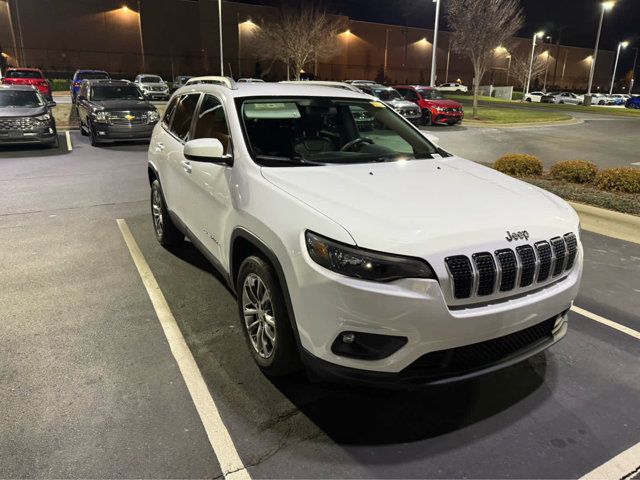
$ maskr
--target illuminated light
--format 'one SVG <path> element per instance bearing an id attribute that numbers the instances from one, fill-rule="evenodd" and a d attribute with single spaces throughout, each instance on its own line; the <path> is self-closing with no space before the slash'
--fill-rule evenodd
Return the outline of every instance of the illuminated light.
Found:
<path id="1" fill-rule="evenodd" d="M 352 34 L 351 30 L 349 29 L 348 29 L 344 32 L 343 33 L 343 34 L 348 36 Z"/>
<path id="2" fill-rule="evenodd" d="M 462 83 L 462 81 L 459 77 L 456 81 L 458 83 Z"/>
<path id="3" fill-rule="evenodd" d="M 129 8 L 127 5 L 123 5 L 122 8 L 123 11 L 125 12 L 129 12 L 130 9 Z"/>
<path id="4" fill-rule="evenodd" d="M 623 47 L 621 48 L 627 48 L 629 44 L 629 42 L 628 41 L 624 41 L 619 44 Z"/>
<path id="5" fill-rule="evenodd" d="M 540 31 L 535 34 L 536 37 L 538 37 L 542 38 L 545 34 L 545 32 L 544 31 Z"/>
<path id="6" fill-rule="evenodd" d="M 606 1 L 602 3 L 602 6 L 605 11 L 609 11 L 614 7 L 616 2 L 614 1 Z"/>

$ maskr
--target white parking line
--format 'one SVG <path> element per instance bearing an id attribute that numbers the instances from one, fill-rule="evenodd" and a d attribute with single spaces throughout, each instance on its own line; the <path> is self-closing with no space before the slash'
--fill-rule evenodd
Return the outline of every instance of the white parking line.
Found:
<path id="1" fill-rule="evenodd" d="M 72 151 L 73 149 L 72 143 L 70 135 L 70 133 L 68 130 L 64 132 L 66 137 L 67 147 L 68 151 Z"/>
<path id="2" fill-rule="evenodd" d="M 215 403 L 189 348 L 183 336 L 160 288 L 150 268 L 129 229 L 124 219 L 118 219 L 117 223 L 139 274 L 150 298 L 165 335 L 207 434 L 209 440 L 220 465 L 223 474 L 227 480 L 250 480 L 250 477 L 240 458 L 228 431 L 223 422 Z"/>
<path id="3" fill-rule="evenodd" d="M 598 315 L 588 311 L 576 306 L 572 306 L 571 310 L 577 313 L 590 319 L 600 323 L 608 326 L 621 332 L 640 340 L 640 332 L 637 331 L 625 326 L 607 319 Z"/>
<path id="4" fill-rule="evenodd" d="M 581 480 L 616 480 L 628 478 L 633 473 L 640 467 L 640 443 L 638 443 L 587 474 L 582 477 Z"/>

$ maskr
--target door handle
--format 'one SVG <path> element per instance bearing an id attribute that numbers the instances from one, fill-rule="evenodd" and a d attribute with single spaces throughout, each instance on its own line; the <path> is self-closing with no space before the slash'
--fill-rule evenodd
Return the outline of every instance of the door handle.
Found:
<path id="1" fill-rule="evenodd" d="M 192 167 L 190 162 L 185 160 L 181 162 L 184 170 L 185 170 L 185 172 L 190 174 L 192 171 Z"/>
<path id="2" fill-rule="evenodd" d="M 162 142 L 158 142 L 157 144 L 156 142 L 155 148 L 156 152 L 160 152 L 164 151 L 165 146 L 164 145 Z"/>

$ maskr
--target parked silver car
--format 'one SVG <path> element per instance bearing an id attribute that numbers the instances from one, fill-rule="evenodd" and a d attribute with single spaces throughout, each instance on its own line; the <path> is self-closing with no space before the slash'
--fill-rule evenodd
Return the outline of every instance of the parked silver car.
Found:
<path id="1" fill-rule="evenodd" d="M 577 105 L 584 105 L 584 96 L 579 95 L 569 92 L 554 92 L 546 95 L 541 98 L 542 103 L 568 104 Z"/>
<path id="2" fill-rule="evenodd" d="M 377 84 L 351 84 L 364 92 L 375 97 L 376 97 L 399 113 L 408 120 L 416 125 L 420 122 L 422 115 L 420 108 L 413 102 L 404 99 L 400 93 L 393 88 Z"/>
<path id="3" fill-rule="evenodd" d="M 134 82 L 142 91 L 149 100 L 168 100 L 170 96 L 169 86 L 159 75 L 141 74 L 136 77 Z"/>

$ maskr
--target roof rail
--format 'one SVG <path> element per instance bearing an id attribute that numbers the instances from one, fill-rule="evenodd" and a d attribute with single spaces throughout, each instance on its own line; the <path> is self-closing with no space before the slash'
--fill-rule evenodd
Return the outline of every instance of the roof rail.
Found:
<path id="1" fill-rule="evenodd" d="M 224 76 L 202 76 L 190 78 L 185 85 L 203 84 L 210 83 L 223 85 L 232 90 L 237 90 L 238 87 L 236 82 L 232 78 Z"/>

